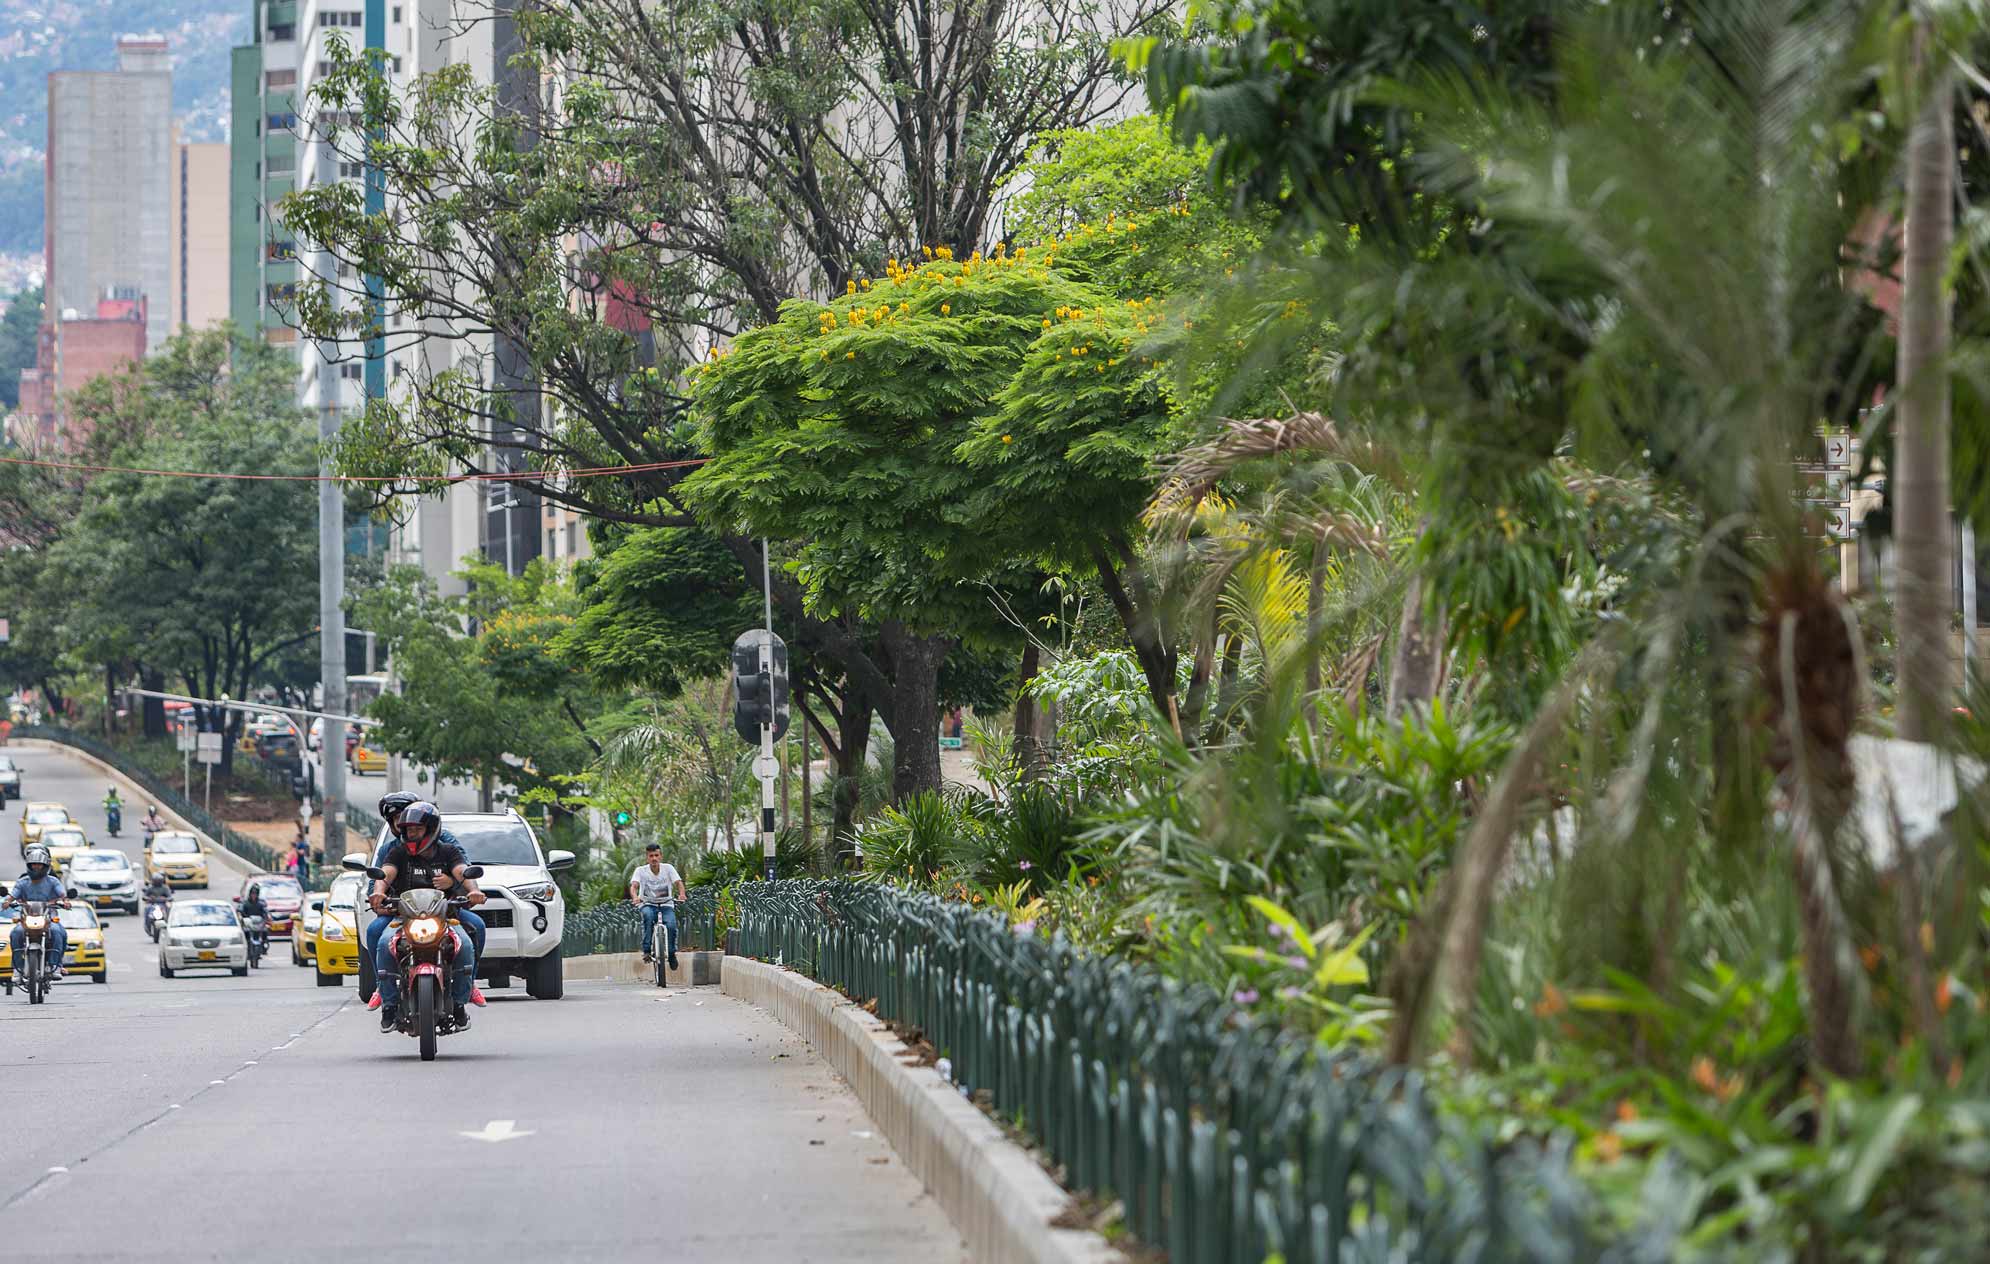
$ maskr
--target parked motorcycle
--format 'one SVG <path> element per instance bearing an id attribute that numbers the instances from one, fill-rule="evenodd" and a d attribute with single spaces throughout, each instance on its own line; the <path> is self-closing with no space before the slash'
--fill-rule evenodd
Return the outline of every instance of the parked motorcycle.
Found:
<path id="1" fill-rule="evenodd" d="M 144 929 L 154 943 L 158 942 L 170 908 L 170 900 L 153 900 L 146 903 L 144 913 Z"/>
<path id="2" fill-rule="evenodd" d="M 266 920 L 260 915 L 251 915 L 245 919 L 245 935 L 249 964 L 253 969 L 258 967 L 267 950 Z"/>
<path id="3" fill-rule="evenodd" d="M 432 888 L 416 888 L 403 893 L 396 902 L 395 921 L 384 930 L 399 972 L 400 1000 L 397 1030 L 418 1039 L 422 1061 L 434 1061 L 439 1037 L 457 1032 L 449 997 L 450 973 L 464 934 L 454 916 L 467 902 Z M 382 869 L 365 866 L 355 859 L 345 865 L 378 881 L 386 878 Z M 464 869 L 465 878 L 474 879 L 482 875 L 482 867 L 472 866 Z"/>
<path id="4" fill-rule="evenodd" d="M 17 979 L 28 995 L 30 1004 L 42 1004 L 50 985 L 52 966 L 48 959 L 50 946 L 48 931 L 51 920 L 55 915 L 48 905 L 39 901 L 28 901 L 21 906 L 18 919 L 24 932 L 23 945 L 14 962 L 14 971 L 7 976 L 5 982 L 6 994 L 11 996 Z"/>

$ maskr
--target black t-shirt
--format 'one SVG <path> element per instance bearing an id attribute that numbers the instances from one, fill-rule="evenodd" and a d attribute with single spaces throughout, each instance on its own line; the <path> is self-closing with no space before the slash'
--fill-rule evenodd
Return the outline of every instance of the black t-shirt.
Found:
<path id="1" fill-rule="evenodd" d="M 404 841 L 396 840 L 382 859 L 381 867 L 393 866 L 397 872 L 386 893 L 390 901 L 410 889 L 433 887 L 435 877 L 453 873 L 454 868 L 467 864 L 465 853 L 458 847 L 439 840 L 431 842 L 417 855 L 410 853 Z"/>

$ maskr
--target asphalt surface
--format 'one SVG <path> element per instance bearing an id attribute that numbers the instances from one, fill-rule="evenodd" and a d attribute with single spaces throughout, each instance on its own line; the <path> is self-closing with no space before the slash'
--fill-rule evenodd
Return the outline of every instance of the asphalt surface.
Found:
<path id="1" fill-rule="evenodd" d="M 409 1260 L 901 1261 L 940 1264 L 966 1259 L 963 1244 L 833 1071 L 771 1018 L 710 988 L 669 990 L 624 983 L 570 983 L 561 1002 L 532 1002 L 519 988 L 493 993 L 470 1031 L 445 1038 L 437 1062 L 421 1064 L 412 1038 L 380 1034 L 351 987 L 319 989 L 278 940 L 264 967 L 239 980 L 220 972 L 163 979 L 136 918 L 106 917 L 110 983 L 63 982 L 40 1007 L 0 997 L 0 1250 L 6 1261 L 240 1260 L 267 1257 Z M 103 846 L 103 778 L 66 752 L 9 749 L 24 768 L 26 798 L 63 800 Z M 21 808 L 12 803 L 0 823 L 0 847 L 12 847 Z M 240 881 L 215 868 L 215 891 L 231 895 Z"/>

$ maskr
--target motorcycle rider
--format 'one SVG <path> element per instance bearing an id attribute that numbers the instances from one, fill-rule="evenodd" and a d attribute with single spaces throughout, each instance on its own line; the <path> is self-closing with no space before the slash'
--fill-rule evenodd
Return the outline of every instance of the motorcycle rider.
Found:
<path id="1" fill-rule="evenodd" d="M 114 832 L 121 827 L 122 802 L 116 787 L 111 785 L 107 791 L 103 805 L 111 828 Z"/>
<path id="2" fill-rule="evenodd" d="M 155 874 L 147 879 L 141 896 L 147 909 L 157 906 L 160 911 L 158 916 L 163 919 L 166 908 L 170 905 L 172 898 L 172 888 L 162 875 Z"/>
<path id="3" fill-rule="evenodd" d="M 160 815 L 155 805 L 148 804 L 147 814 L 141 823 L 145 836 L 146 842 L 149 846 L 153 835 L 167 828 L 167 824 Z"/>
<path id="4" fill-rule="evenodd" d="M 269 912 L 261 897 L 259 885 L 252 884 L 242 898 L 238 910 L 239 916 L 245 929 L 248 925 L 248 919 L 252 917 L 260 917 L 264 919 L 264 929 L 259 938 L 259 952 L 267 952 L 267 926 L 269 918 Z"/>
<path id="5" fill-rule="evenodd" d="M 403 791 L 386 794 L 378 801 L 378 812 L 389 828 L 389 835 L 378 847 L 371 863 L 374 868 L 383 867 L 388 853 L 397 839 L 396 822 L 407 807 L 422 801 L 418 795 Z M 485 950 L 486 924 L 480 915 L 469 909 L 461 909 L 456 915 L 461 926 L 470 937 L 478 959 L 482 959 Z M 377 916 L 367 929 L 363 947 L 369 954 L 374 951 L 380 934 L 391 919 Z M 487 1000 L 473 978 L 470 999 L 472 1004 L 483 1008 Z M 439 841 L 462 850 L 455 836 L 444 826 L 438 835 Z M 466 885 L 478 895 L 477 903 L 485 902 L 473 880 Z"/>
<path id="6" fill-rule="evenodd" d="M 28 846 L 22 853 L 28 872 L 15 883 L 7 899 L 0 903 L 0 909 L 36 900 L 54 908 L 68 907 L 64 886 L 60 879 L 53 876 L 51 854 L 46 846 L 36 843 Z M 65 929 L 58 918 L 50 917 L 47 931 L 52 968 L 51 979 L 62 979 L 67 939 Z M 10 933 L 9 939 L 16 971 L 20 970 L 26 932 L 17 919 Z"/>
<path id="7" fill-rule="evenodd" d="M 459 846 L 441 841 L 440 812 L 430 803 L 416 802 L 401 810 L 392 827 L 397 837 L 380 866 L 385 878 L 376 881 L 368 903 L 377 916 L 391 918 L 389 902 L 412 888 L 430 886 L 446 892 L 463 887 L 468 860 Z M 392 954 L 392 940 L 381 927 L 374 950 L 376 995 L 381 1011 L 381 1031 L 395 1031 L 398 1015 L 398 965 Z M 460 1028 L 469 1026 L 467 1010 L 474 976 L 475 948 L 467 933 L 460 937 L 450 979 L 454 1021 Z M 483 893 L 471 890 L 468 898 L 481 903 Z"/>

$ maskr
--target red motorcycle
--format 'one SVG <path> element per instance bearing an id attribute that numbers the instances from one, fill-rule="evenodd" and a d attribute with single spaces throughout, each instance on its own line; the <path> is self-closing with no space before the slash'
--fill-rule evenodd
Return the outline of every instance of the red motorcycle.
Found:
<path id="1" fill-rule="evenodd" d="M 464 934 L 454 914 L 469 902 L 433 888 L 413 888 L 401 894 L 395 904 L 395 920 L 383 931 L 398 969 L 400 1001 L 396 1029 L 419 1040 L 422 1061 L 435 1059 L 439 1036 L 457 1033 L 453 1006 L 448 1003 L 450 977 Z M 386 879 L 383 870 L 353 860 L 344 867 L 362 871 L 377 882 Z M 482 876 L 481 866 L 464 869 L 466 880 Z"/>

